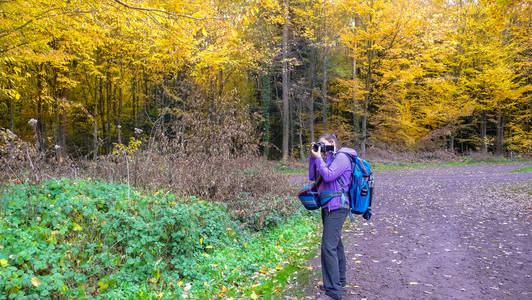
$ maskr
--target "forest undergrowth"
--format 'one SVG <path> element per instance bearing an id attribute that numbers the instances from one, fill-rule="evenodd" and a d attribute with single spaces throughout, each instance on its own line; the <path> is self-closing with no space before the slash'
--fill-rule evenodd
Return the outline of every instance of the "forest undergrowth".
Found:
<path id="1" fill-rule="evenodd" d="M 303 210 L 294 196 L 296 187 L 290 185 L 287 175 L 281 174 L 276 164 L 255 154 L 254 132 L 242 130 L 242 123 L 223 120 L 223 124 L 238 124 L 240 130 L 224 130 L 225 135 L 214 135 L 208 131 L 186 137 L 186 147 L 176 139 L 152 139 L 139 133 L 126 144 L 116 143 L 111 154 L 98 156 L 93 159 L 76 159 L 51 150 L 40 149 L 37 143 L 24 141 L 8 130 L 0 130 L 0 155 L 2 191 L 0 195 L 0 236 L 4 242 L 0 250 L 0 297 L 26 297 L 49 298 L 72 297 L 118 298 L 154 298 L 270 297 L 281 294 L 296 272 L 306 270 L 304 263 L 310 253 L 315 253 L 318 221 Z"/>
<path id="2" fill-rule="evenodd" d="M 123 184 L 104 183 L 91 180 L 72 180 L 64 178 L 59 180 L 46 180 L 39 184 L 6 185 L 0 195 L 0 235 L 3 241 L 0 250 L 0 298 L 26 297 L 45 298 L 77 297 L 100 298 L 202 298 L 242 296 L 254 298 L 280 294 L 294 271 L 305 267 L 304 262 L 316 243 L 316 219 L 299 209 L 281 222 L 259 231 L 254 230 L 235 219 L 227 205 L 200 200 L 194 197 L 179 197 L 170 192 L 158 191 L 153 194 L 140 193 Z M 295 199 L 289 205 L 295 206 Z"/>

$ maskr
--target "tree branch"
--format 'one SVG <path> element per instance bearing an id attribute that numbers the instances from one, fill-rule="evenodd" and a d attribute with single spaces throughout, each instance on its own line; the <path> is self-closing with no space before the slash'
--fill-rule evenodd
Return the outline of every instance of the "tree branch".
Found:
<path id="1" fill-rule="evenodd" d="M 45 15 L 50 12 L 59 9 L 57 8 L 52 8 L 48 10 L 47 10 L 36 16 L 32 19 L 29 20 L 25 23 L 17 27 L 3 30 L 0 31 L 0 38 L 2 38 L 8 35 L 25 27 L 33 22 L 33 21 L 41 19 L 47 16 L 45 16 Z"/>
<path id="2" fill-rule="evenodd" d="M 22 43 L 18 45 L 14 46 L 10 48 L 2 49 L 0 49 L 0 53 L 4 53 L 16 48 L 20 47 L 24 45 L 28 44 L 28 42 L 23 42 L 25 43 Z"/>
<path id="3" fill-rule="evenodd" d="M 199 21 L 203 21 L 206 19 L 204 18 L 198 18 L 187 15 L 176 14 L 172 12 L 167 11 L 158 9 L 148 8 L 138 7 L 127 4 L 119 0 L 113 0 L 117 3 L 126 7 L 130 9 L 145 11 L 152 12 L 157 12 L 165 14 L 172 17 L 181 18 L 186 18 Z"/>

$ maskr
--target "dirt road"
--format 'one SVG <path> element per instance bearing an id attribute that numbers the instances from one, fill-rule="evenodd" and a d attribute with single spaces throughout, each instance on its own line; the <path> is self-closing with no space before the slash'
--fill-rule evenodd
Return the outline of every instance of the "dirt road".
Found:
<path id="1" fill-rule="evenodd" d="M 376 172 L 376 191 L 372 218 L 369 223 L 356 216 L 358 224 L 343 234 L 348 258 L 348 290 L 343 294 L 345 299 L 532 299 L 532 173 L 508 173 L 523 164 L 438 168 Z M 314 282 L 308 282 L 312 287 L 305 289 L 309 298 L 313 298 L 320 293 L 314 285 L 321 279 L 317 275 Z M 320 270 L 319 257 L 309 262 Z M 296 180 L 305 181 L 303 175 Z"/>

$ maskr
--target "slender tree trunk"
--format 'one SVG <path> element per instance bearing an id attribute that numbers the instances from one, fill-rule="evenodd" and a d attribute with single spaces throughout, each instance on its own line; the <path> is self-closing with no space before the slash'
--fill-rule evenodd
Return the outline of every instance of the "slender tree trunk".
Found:
<path id="1" fill-rule="evenodd" d="M 58 102 L 60 101 L 59 99 L 55 99 L 54 103 L 52 106 L 54 115 L 53 116 L 54 120 L 52 124 L 53 124 L 54 145 L 59 145 L 60 143 L 60 123 L 59 110 L 59 106 L 60 106 Z M 56 152 L 58 152 L 57 149 Z"/>
<path id="2" fill-rule="evenodd" d="M 503 146 L 504 142 L 503 138 L 504 134 L 504 127 L 503 120 L 502 111 L 500 108 L 497 112 L 497 118 L 496 139 L 496 154 L 498 155 L 502 155 L 503 153 Z"/>
<path id="3" fill-rule="evenodd" d="M 328 108 L 327 91 L 327 56 L 329 48 L 328 46 L 325 46 L 323 56 L 323 68 L 322 89 L 322 103 L 323 125 L 323 132 L 327 131 Z"/>
<path id="4" fill-rule="evenodd" d="M 449 151 L 453 153 L 454 153 L 454 147 L 455 135 L 455 131 L 453 128 L 451 131 L 450 138 Z"/>
<path id="5" fill-rule="evenodd" d="M 110 119 L 111 113 L 111 104 L 113 92 L 112 89 L 113 89 L 111 80 L 109 75 L 107 81 L 107 86 L 106 91 L 107 89 L 106 106 L 106 124 L 108 136 L 106 137 L 111 137 L 111 117 Z M 105 146 L 107 153 L 109 153 L 111 149 L 110 148 L 111 143 L 109 138 L 105 144 Z"/>
<path id="6" fill-rule="evenodd" d="M 102 137 L 104 140 L 107 136 L 107 132 L 105 124 L 105 109 L 104 105 L 105 101 L 104 100 L 103 85 L 103 81 L 101 77 L 99 79 L 99 106 L 98 104 L 99 110 L 99 115 L 101 124 L 102 132 Z"/>
<path id="7" fill-rule="evenodd" d="M 317 49 L 314 47 L 312 47 L 310 62 L 309 75 L 309 84 L 310 82 L 309 91 L 309 121 L 310 139 L 311 143 L 315 141 L 314 118 L 314 92 L 315 78 L 316 78 L 315 74 L 317 54 Z"/>
<path id="8" fill-rule="evenodd" d="M 151 104 L 149 100 L 148 102 L 148 76 L 146 73 L 146 71 L 144 67 L 143 70 L 143 75 L 144 91 L 143 100 L 144 102 L 145 112 L 140 114 L 141 117 L 140 122 L 143 122 L 146 113 L 149 116 L 151 116 L 151 111 L 150 113 L 151 108 Z"/>
<path id="9" fill-rule="evenodd" d="M 38 122 L 36 127 L 37 139 L 38 143 L 37 147 L 39 150 L 43 150 L 44 146 L 44 142 L 43 137 L 45 128 L 43 112 L 43 103 L 42 99 L 43 85 L 42 83 L 43 79 L 43 75 L 39 74 L 43 71 L 44 66 L 41 63 L 39 66 L 39 72 L 37 76 L 37 81 L 38 93 L 37 97 L 38 101 L 37 106 L 38 119 L 37 117 Z"/>
<path id="10" fill-rule="evenodd" d="M 480 129 L 481 139 L 481 153 L 486 154 L 487 152 L 487 120 L 486 113 L 484 110 L 481 115 Z"/>
<path id="11" fill-rule="evenodd" d="M 356 86 L 356 74 L 357 70 L 356 51 L 356 42 L 353 46 L 353 62 L 352 69 L 353 91 L 352 95 L 353 115 L 353 127 L 355 135 L 358 140 L 358 136 L 360 133 L 360 118 L 359 111 L 358 113 L 359 108 L 356 97 L 357 93 Z"/>
<path id="12" fill-rule="evenodd" d="M 93 115 L 92 122 L 93 120 L 93 160 L 97 159 L 99 146 L 98 137 L 98 119 L 99 109 L 98 105 L 99 101 L 98 92 L 99 85 L 98 84 L 98 80 L 96 77 L 95 81 L 94 90 L 94 101 L 95 105 Z"/>
<path id="13" fill-rule="evenodd" d="M 271 98 L 271 82 L 270 75 L 267 71 L 263 76 L 262 85 L 262 92 L 263 112 L 264 122 L 263 126 L 264 132 L 264 136 L 263 140 L 264 144 L 264 156 L 266 159 L 269 157 L 270 141 L 270 117 L 269 113 Z"/>
<path id="14" fill-rule="evenodd" d="M 9 102 L 10 118 L 10 129 L 14 134 L 14 107 L 13 100 L 10 96 L 9 98 Z"/>
<path id="15" fill-rule="evenodd" d="M 137 104 L 136 83 L 136 79 L 134 78 L 132 78 L 132 86 L 131 90 L 132 96 L 132 112 L 134 123 L 134 127 L 136 128 L 138 127 L 138 123 Z"/>
<path id="16" fill-rule="evenodd" d="M 222 97 L 223 93 L 224 86 L 223 79 L 223 70 L 221 67 L 219 70 L 219 89 L 218 96 L 221 97 Z"/>
<path id="17" fill-rule="evenodd" d="M 295 111 L 296 110 L 293 101 L 292 102 L 290 106 L 289 104 L 289 122 L 290 126 L 289 133 L 289 153 L 288 151 L 290 158 L 295 153 L 294 148 L 297 143 L 295 141 L 295 132 L 296 128 Z M 290 92 L 289 94 L 289 99 L 290 97 Z"/>
<path id="18" fill-rule="evenodd" d="M 98 129 L 97 118 L 98 117 L 94 116 L 92 122 L 93 120 L 93 160 L 95 160 L 97 158 L 98 154 L 98 149 L 99 145 L 98 140 Z"/>
<path id="19" fill-rule="evenodd" d="M 67 151 L 66 146 L 66 134 L 67 120 L 67 116 L 66 105 L 60 105 L 62 104 L 66 104 L 67 99 L 66 98 L 66 93 L 63 98 L 61 100 L 59 108 L 59 138 L 60 152 L 62 156 L 66 155 Z"/>
<path id="20" fill-rule="evenodd" d="M 123 97 L 122 87 L 119 88 L 118 106 L 117 121 L 118 139 L 117 138 L 118 144 L 122 144 L 121 133 L 121 117 L 122 113 Z"/>
<path id="21" fill-rule="evenodd" d="M 117 122 L 118 125 L 121 125 L 122 106 L 123 100 L 123 94 L 121 86 L 119 89 L 118 104 Z"/>
<path id="22" fill-rule="evenodd" d="M 365 87 L 366 87 L 366 93 L 363 108 L 361 124 L 362 125 L 361 132 L 361 153 L 364 158 L 366 151 L 367 129 L 368 106 L 371 99 L 371 94 L 372 72 L 372 68 L 373 50 L 369 50 L 373 45 L 368 41 L 368 68 Z"/>
<path id="23" fill-rule="evenodd" d="M 299 101 L 299 114 L 298 112 L 299 120 L 299 135 L 298 133 L 299 139 L 299 146 L 300 160 L 303 161 L 305 160 L 305 149 L 303 145 L 303 118 L 302 116 L 303 112 L 302 101 Z"/>
<path id="24" fill-rule="evenodd" d="M 284 4 L 283 11 L 284 19 L 282 41 L 282 95 L 283 107 L 282 111 L 283 127 L 282 154 L 282 160 L 284 163 L 288 159 L 289 129 L 289 113 L 288 84 L 289 86 L 288 77 L 288 31 L 289 22 L 288 7 L 288 0 L 284 0 Z"/>

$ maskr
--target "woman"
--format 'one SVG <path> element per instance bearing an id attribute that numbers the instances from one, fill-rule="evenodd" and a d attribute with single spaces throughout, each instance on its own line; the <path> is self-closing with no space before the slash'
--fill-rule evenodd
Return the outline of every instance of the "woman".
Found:
<path id="1" fill-rule="evenodd" d="M 316 182 L 318 186 L 318 192 L 332 191 L 346 193 L 341 196 L 335 196 L 326 204 L 321 208 L 323 227 L 321 250 L 321 258 L 323 281 L 323 285 L 319 288 L 325 291 L 325 295 L 335 299 L 342 299 L 342 292 L 346 285 L 346 261 L 343 245 L 341 239 L 342 228 L 349 211 L 348 185 L 351 179 L 351 162 L 347 155 L 336 152 L 347 152 L 356 156 L 356 151 L 349 148 L 341 148 L 336 135 L 330 134 L 324 134 L 318 140 L 326 145 L 333 145 L 334 151 L 325 152 L 326 156 L 325 161 L 322 157 L 322 151 L 321 147 L 316 151 L 313 150 L 314 142 L 311 148 L 311 155 L 309 163 L 309 179 Z"/>

